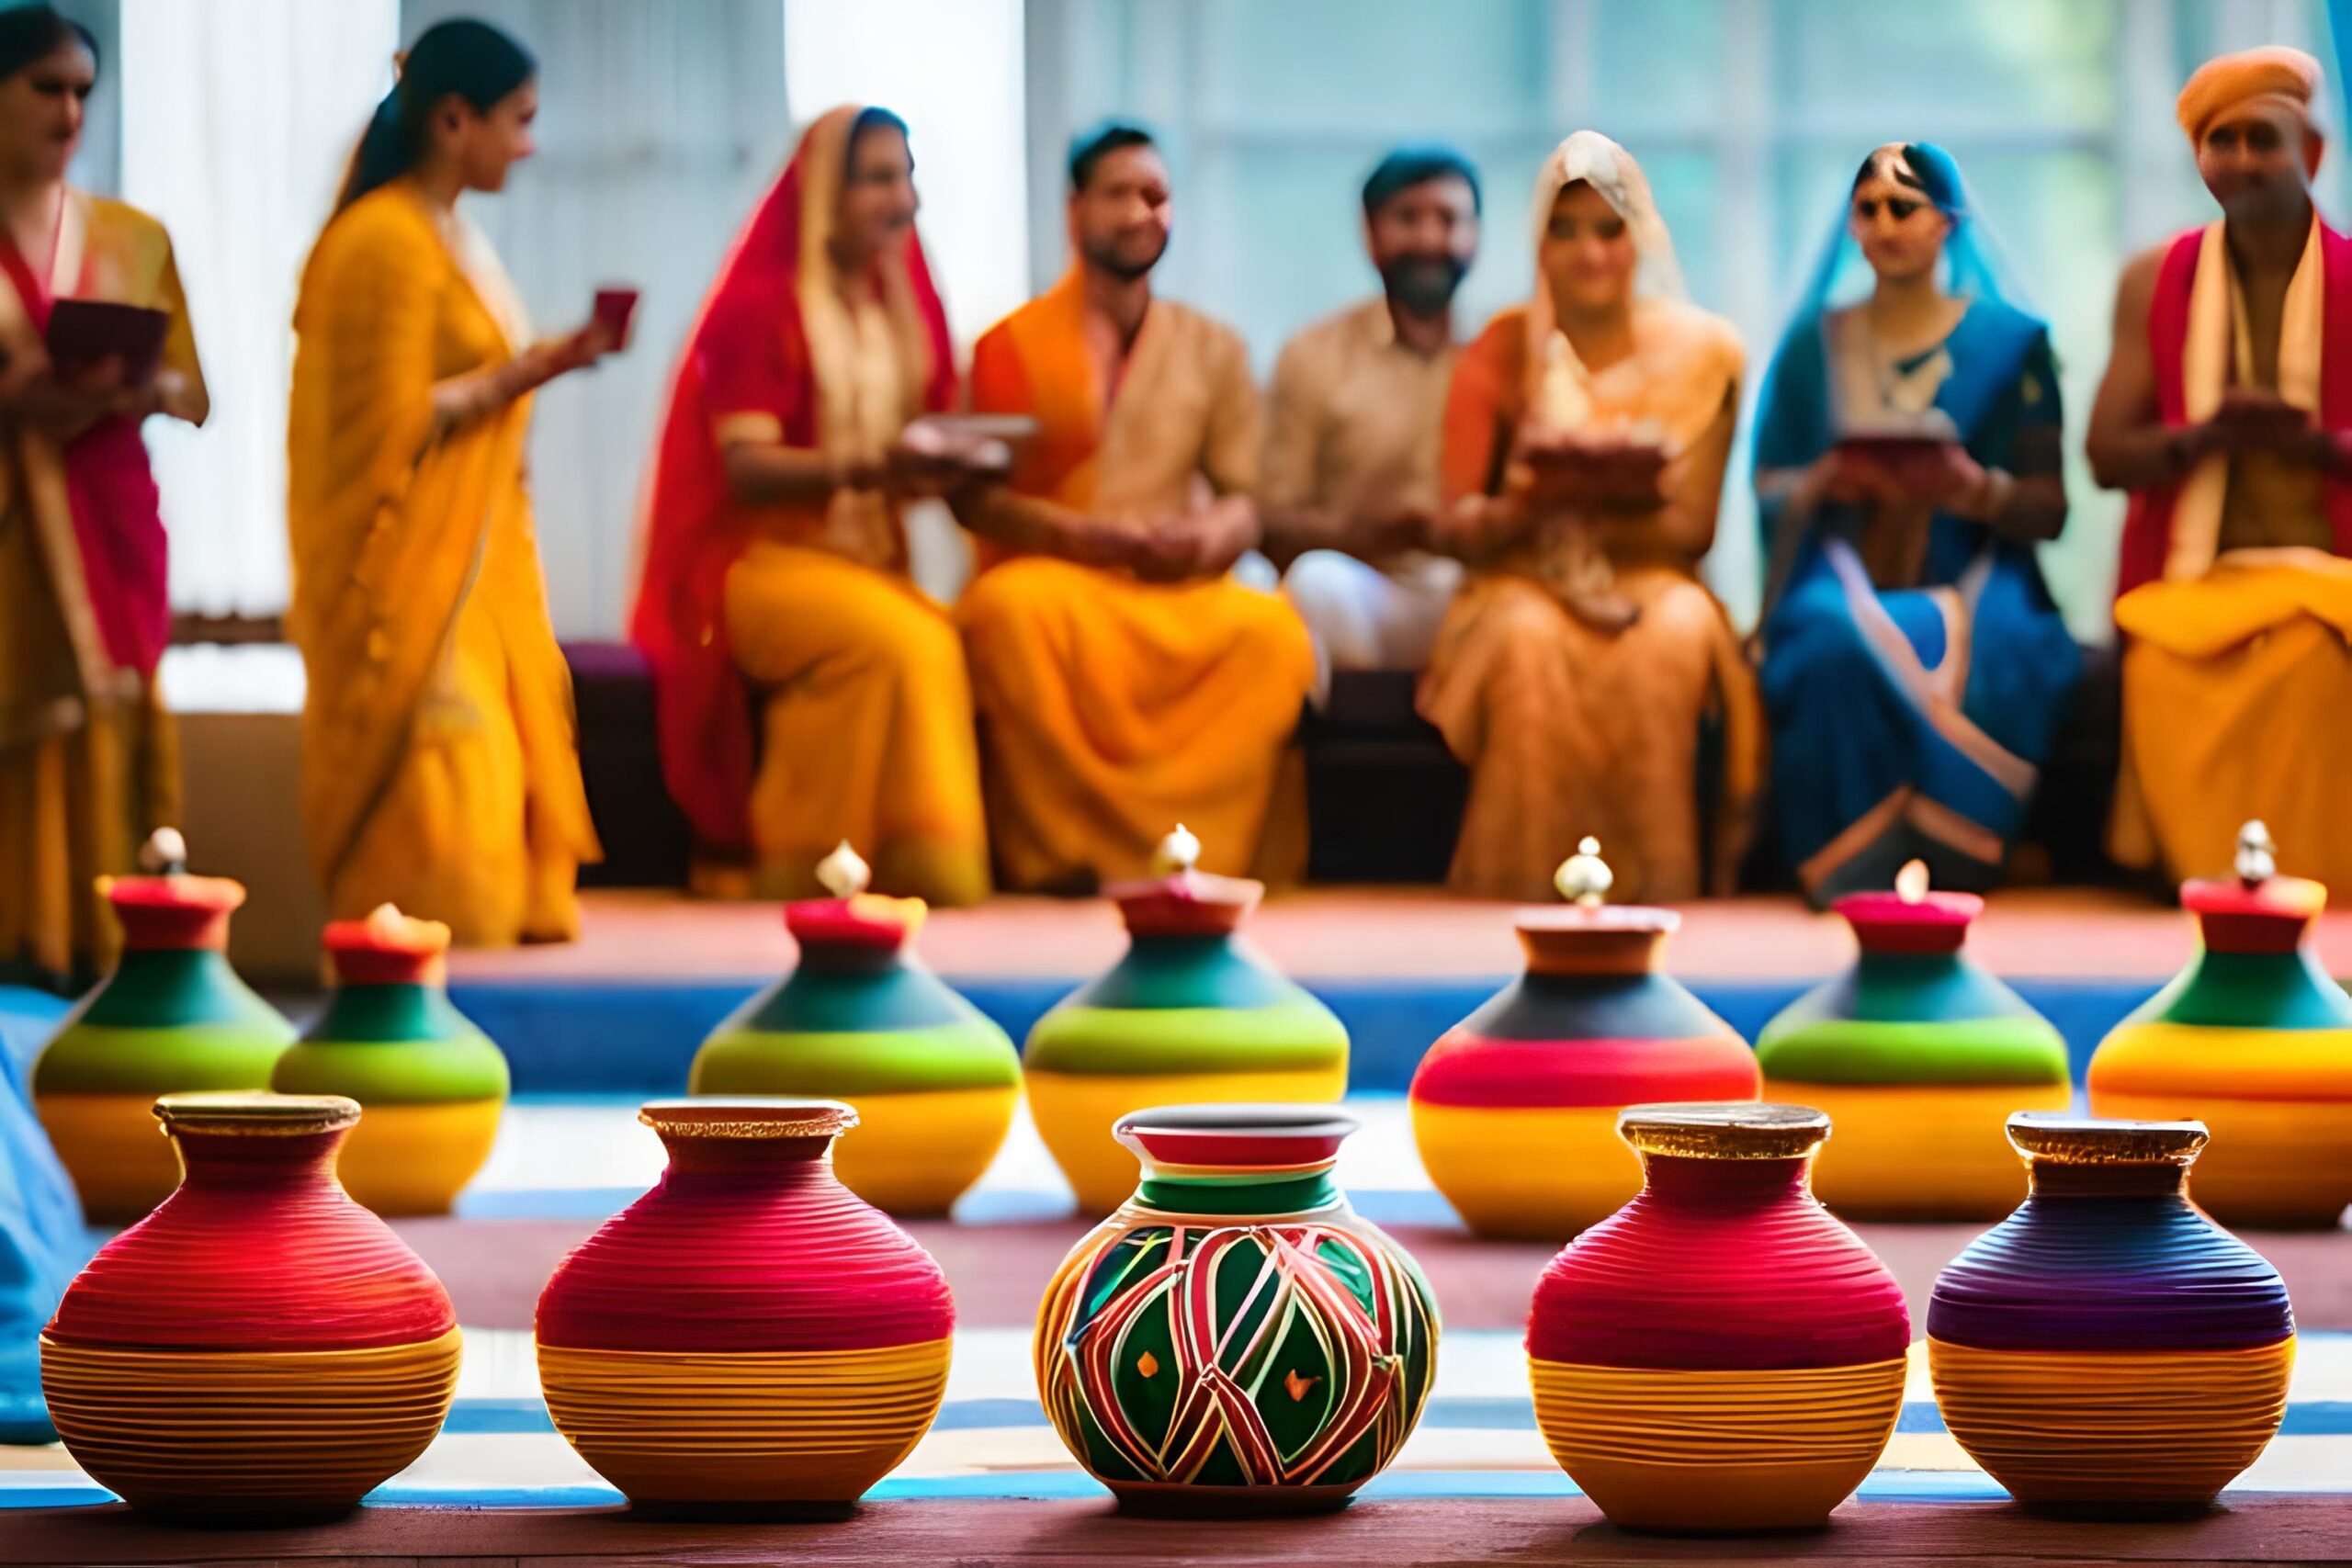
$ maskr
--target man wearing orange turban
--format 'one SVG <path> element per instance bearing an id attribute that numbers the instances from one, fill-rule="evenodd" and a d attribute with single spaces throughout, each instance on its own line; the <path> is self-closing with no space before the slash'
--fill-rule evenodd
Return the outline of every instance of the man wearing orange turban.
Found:
<path id="1" fill-rule="evenodd" d="M 2239 823 L 2258 817 L 2271 825 L 2288 864 L 2320 880 L 2352 886 L 2352 814 L 2342 810 L 2344 778 L 2352 775 L 2352 243 L 2319 219 L 2310 189 L 2325 144 L 2312 116 L 2321 68 L 2307 53 L 2274 46 L 2220 58 L 2198 70 L 2177 98 L 2177 117 L 2222 217 L 2135 256 L 2119 284 L 2113 355 L 2091 417 L 2086 453 L 2100 484 L 2131 491 L 2115 611 L 2123 650 L 2123 761 L 2111 840 L 2119 860 L 2178 877 L 2226 874 Z"/>

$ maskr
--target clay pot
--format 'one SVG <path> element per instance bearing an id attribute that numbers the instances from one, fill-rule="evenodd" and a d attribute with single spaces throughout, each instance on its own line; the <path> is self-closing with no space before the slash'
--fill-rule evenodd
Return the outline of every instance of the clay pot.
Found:
<path id="1" fill-rule="evenodd" d="M 247 1092 L 165 1095 L 153 1108 L 187 1170 L 184 1181 L 152 1214 L 110 1241 L 72 1283 L 41 1340 L 42 1380 L 52 1416 L 70 1454 L 92 1477 L 142 1512 L 276 1523 L 339 1514 L 416 1459 L 439 1430 L 453 1396 L 461 1343 L 450 1300 L 431 1270 L 377 1217 L 345 1197 L 334 1177 L 336 1149 L 361 1112 L 349 1099 Z"/>
<path id="2" fill-rule="evenodd" d="M 907 1215 L 942 1214 L 987 1170 L 1008 1132 L 1021 1092 L 1020 1059 L 1001 1029 L 933 974 L 908 948 L 926 912 L 922 902 L 862 895 L 788 905 L 785 922 L 801 949 L 798 967 L 746 1003 L 708 1036 L 695 1057 L 688 1086 L 694 1094 L 818 1097 L 847 1102 L 858 1112 L 858 1135 L 844 1141 L 835 1157 L 838 1178 L 852 1192 L 890 1213 Z"/>
<path id="3" fill-rule="evenodd" d="M 1640 1164 L 1617 1134 L 1618 1114 L 1626 1105 L 1656 1101 L 1755 1099 L 1759 1082 L 1754 1055 L 1734 1031 L 1662 969 L 1663 947 L 1680 918 L 1670 910 L 1631 906 L 1528 908 L 1516 922 L 1527 965 L 1523 976 L 1440 1038 L 1424 1056 L 1409 1089 L 1414 1138 L 1430 1179 L 1472 1230 L 1483 1235 L 1560 1241 L 1615 1213 L 1641 1188 Z"/>
<path id="4" fill-rule="evenodd" d="M 916 1447 L 944 1398 L 955 1319 L 947 1280 L 929 1254 L 884 1215 L 848 1191 L 833 1175 L 829 1148 L 857 1119 L 846 1105 L 819 1100 L 711 1098 L 652 1101 L 639 1114 L 662 1138 L 671 1161 L 660 1183 L 576 1247 L 551 1277 L 538 1303 L 536 1330 L 540 1379 L 553 1424 L 587 1462 L 639 1506 L 670 1512 L 784 1517 L 840 1516 Z"/>
<path id="5" fill-rule="evenodd" d="M 1130 936 L 1130 948 L 1114 967 L 1056 1005 L 1030 1032 L 1024 1058 L 1027 1089 L 1039 1134 L 1087 1213 L 1106 1213 L 1126 1199 L 1138 1179 L 1136 1158 L 1113 1135 L 1113 1124 L 1129 1112 L 1169 1103 L 1336 1102 L 1345 1092 L 1348 1052 L 1346 1030 L 1323 1004 L 1275 971 L 1235 933 L 1263 891 L 1259 883 L 1183 870 L 1161 879 L 1111 887 Z"/>
<path id="6" fill-rule="evenodd" d="M 2179 976 L 2116 1027 L 2099 1045 L 2087 1072 L 2090 1109 L 2098 1117 L 2145 1120 L 2192 1118 L 2207 1125 L 2212 1139 L 2197 1166 L 2196 1201 L 2223 1224 L 2250 1227 L 2335 1227 L 2352 1199 L 2352 998 L 2324 972 L 2311 945 L 2311 931 L 2327 896 L 2318 883 L 2275 875 L 2257 880 L 2193 881 L 2183 886 L 2182 902 L 2198 922 L 2202 948 Z"/>
<path id="7" fill-rule="evenodd" d="M 360 1203 L 386 1216 L 445 1213 L 491 1156 L 508 1091 L 508 1066 L 495 1044 L 449 1002 L 446 988 L 447 925 L 407 919 L 388 905 L 367 919 L 329 924 L 322 940 L 339 983 L 322 1016 L 275 1064 L 270 1084 L 281 1093 L 346 1094 L 367 1110 L 343 1148 L 337 1170 L 345 1189 Z"/>
<path id="8" fill-rule="evenodd" d="M 2190 1168 L 2208 1138 L 2196 1122 L 2133 1122 L 2024 1113 L 2008 1122 L 2009 1136 L 2030 1168 L 2030 1196 L 2014 1214 L 1972 1244 L 1937 1280 L 1928 1315 L 1929 1367 L 1945 1424 L 1964 1450 L 2022 1503 L 2123 1513 L 2202 1506 L 2259 1455 L 2283 1421 L 2295 1343 L 2291 1309 L 2281 1279 L 2264 1258 L 2211 1221 L 2189 1201 Z"/>
<path id="9" fill-rule="evenodd" d="M 1623 1134 L 1641 1157 L 1645 1186 L 1624 1209 L 1585 1233 L 1549 1265 L 1536 1285 L 1527 1339 L 1537 1422 L 1562 1467 L 1613 1523 L 1629 1529 L 1725 1532 L 1816 1526 L 1861 1483 L 1886 1446 L 1900 1411 L 1910 1325 L 1897 1282 L 1864 1244 L 1810 1195 L 1807 1167 L 1830 1126 L 1818 1111 L 1771 1103 L 1631 1107 L 1619 1118 Z"/>
<path id="10" fill-rule="evenodd" d="M 115 970 L 70 1013 L 34 1066 L 33 1091 L 37 1111 L 93 1222 L 122 1224 L 145 1214 L 175 1189 L 180 1174 L 169 1144 L 158 1134 L 152 1109 L 158 1095 L 186 1091 L 264 1089 L 278 1054 L 295 1038 L 294 1027 L 246 987 L 225 957 L 230 914 L 245 899 L 244 887 L 231 879 L 174 874 L 101 879 L 123 932 L 123 951 Z"/>
<path id="11" fill-rule="evenodd" d="M 1393 1460 L 1418 1420 L 1432 1383 L 1439 1322 L 1434 1298 L 1413 1258 L 1351 1208 L 1331 1176 L 1339 1146 L 1358 1123 L 1325 1107 L 1208 1105 L 1153 1109 L 1121 1117 L 1114 1134 L 1141 1161 L 1142 1181 L 1131 1198 L 1080 1242 L 1058 1268 L 1041 1305 L 1034 1348 L 1041 1401 L 1066 1446 L 1130 1511 L 1202 1517 L 1320 1512 L 1339 1506 Z"/>
<path id="12" fill-rule="evenodd" d="M 2073 1100 L 2064 1037 L 2010 988 L 1969 960 L 1962 946 L 1984 900 L 1972 895 L 1871 893 L 1845 897 L 1834 906 L 1853 929 L 1860 949 L 1855 964 L 1787 1007 L 1760 1033 L 1756 1049 L 1766 1099 L 1814 1106 L 1828 1113 L 1837 1131 L 1815 1160 L 1812 1186 L 1821 1201 L 1846 1218 L 1996 1220 L 2024 1197 L 2025 1175 L 2003 1132 L 2009 1113 L 2021 1110 L 2065 1111 Z"/>

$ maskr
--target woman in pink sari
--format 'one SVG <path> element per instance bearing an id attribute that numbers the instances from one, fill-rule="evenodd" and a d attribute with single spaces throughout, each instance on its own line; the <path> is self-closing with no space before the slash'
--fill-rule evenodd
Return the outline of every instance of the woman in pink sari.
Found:
<path id="1" fill-rule="evenodd" d="M 70 187 L 65 179 L 99 64 L 93 39 L 45 5 L 0 11 L 0 976 L 71 986 L 105 964 L 113 939 L 94 887 L 97 875 L 131 870 L 138 843 L 177 813 L 177 776 L 171 728 L 155 697 L 153 673 L 169 635 L 165 533 L 139 426 L 155 412 L 201 423 L 209 408 L 188 315 L 165 230 L 138 209 Z M 107 300 L 161 310 L 167 319 L 158 369 L 144 377 L 117 359 L 56 366 L 44 344 L 53 306 L 63 299 Z"/>
<path id="2" fill-rule="evenodd" d="M 908 439 L 910 422 L 953 407 L 956 382 L 945 319 L 913 226 L 916 205 L 904 125 L 887 110 L 842 107 L 808 128 L 784 175 L 740 235 L 690 336 L 672 391 L 649 493 L 633 636 L 652 664 L 665 777 L 696 834 L 695 886 L 706 893 L 803 897 L 817 891 L 816 864 L 844 838 L 872 862 L 876 890 L 963 905 L 986 896 L 989 876 L 970 698 L 960 640 L 946 613 L 911 582 L 899 507 L 908 497 L 954 488 L 976 446 L 933 429 L 931 443 Z"/>

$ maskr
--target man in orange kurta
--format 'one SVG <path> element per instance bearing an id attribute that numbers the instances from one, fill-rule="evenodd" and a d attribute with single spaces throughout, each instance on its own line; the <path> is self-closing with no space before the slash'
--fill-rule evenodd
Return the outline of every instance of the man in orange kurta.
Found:
<path id="1" fill-rule="evenodd" d="M 1081 140 L 1071 155 L 1069 213 L 1075 264 L 1059 283 L 991 328 L 976 345 L 970 384 L 974 412 L 1032 416 L 1038 423 L 1006 484 L 957 499 L 958 514 L 980 539 L 981 570 L 959 604 L 984 746 L 984 795 L 1001 886 L 1071 892 L 1148 873 L 1154 847 L 1175 821 L 1186 823 L 1203 844 L 1202 869 L 1223 873 L 1292 871 L 1302 845 L 1283 763 L 1314 669 L 1308 633 L 1285 601 L 1233 581 L 1229 569 L 1259 538 L 1252 492 L 1261 439 L 1258 401 L 1243 344 L 1228 327 L 1150 292 L 1149 275 L 1168 243 L 1170 212 L 1167 169 L 1149 137 L 1116 125 Z"/>

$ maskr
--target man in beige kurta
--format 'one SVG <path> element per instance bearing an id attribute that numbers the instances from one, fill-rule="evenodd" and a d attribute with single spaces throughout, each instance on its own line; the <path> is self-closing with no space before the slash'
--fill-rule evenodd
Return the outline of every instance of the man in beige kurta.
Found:
<path id="1" fill-rule="evenodd" d="M 1320 670 L 1422 669 L 1460 576 L 1458 563 L 1412 548 L 1437 508 L 1441 425 L 1456 349 L 1451 302 L 1477 246 L 1479 196 L 1474 170 L 1459 154 L 1441 147 L 1408 147 L 1388 154 L 1373 171 L 1363 191 L 1367 252 L 1383 282 L 1383 292 L 1317 321 L 1292 338 L 1276 364 L 1270 400 L 1268 441 L 1259 491 L 1271 554 L 1291 561 L 1283 585 L 1316 637 Z"/>

